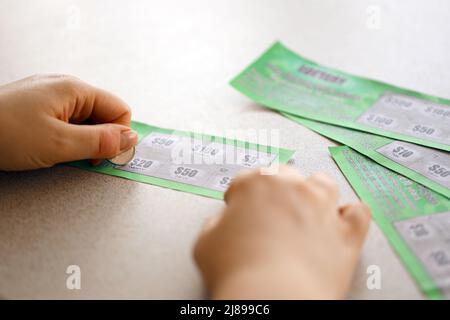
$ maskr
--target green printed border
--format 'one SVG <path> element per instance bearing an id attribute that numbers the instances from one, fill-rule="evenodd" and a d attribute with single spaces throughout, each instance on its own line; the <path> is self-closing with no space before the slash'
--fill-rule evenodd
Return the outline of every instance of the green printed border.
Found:
<path id="1" fill-rule="evenodd" d="M 359 152 L 364 154 L 373 160 L 382 165 L 421 184 L 426 187 L 450 199 L 450 189 L 443 186 L 421 174 L 398 163 L 392 160 L 375 150 L 366 150 L 366 151 L 362 148 L 350 146 L 351 147 Z M 395 141 L 392 141 L 380 147 L 381 148 Z"/>
<path id="2" fill-rule="evenodd" d="M 264 60 L 271 55 L 272 51 L 283 50 L 287 53 L 292 55 L 302 60 L 306 63 L 319 67 L 350 78 L 369 82 L 379 86 L 388 86 L 385 91 L 390 91 L 394 93 L 404 94 L 421 99 L 426 99 L 438 103 L 450 105 L 450 100 L 429 95 L 417 92 L 407 89 L 391 85 L 375 80 L 356 76 L 331 68 L 325 67 L 315 62 L 301 56 L 284 46 L 281 42 L 277 41 L 268 49 L 241 72 L 236 77 L 231 80 L 229 84 L 237 90 L 256 102 L 269 108 L 302 117 L 335 125 L 349 128 L 395 139 L 406 141 L 446 151 L 450 151 L 450 145 L 445 144 L 415 137 L 399 133 L 386 131 L 357 123 L 353 121 L 343 121 L 339 123 L 329 119 L 305 112 L 301 114 L 294 114 L 292 108 L 285 107 L 284 105 L 279 105 L 276 101 L 260 96 L 240 85 L 240 81 L 249 71 L 257 66 L 260 60 Z"/>
<path id="3" fill-rule="evenodd" d="M 377 206 L 372 197 L 367 193 L 365 188 L 360 179 L 355 176 L 353 169 L 349 164 L 343 155 L 344 152 L 352 149 L 346 146 L 340 146 L 338 147 L 329 147 L 329 150 L 333 158 L 354 190 L 363 201 L 367 203 L 372 210 L 372 214 L 373 218 L 386 236 L 387 236 L 388 240 L 400 257 L 407 270 L 409 271 L 424 294 L 431 299 L 444 299 L 444 297 L 439 289 L 422 264 L 396 230 L 392 223 L 387 219 L 385 215 L 381 213 L 377 210 Z"/>
<path id="4" fill-rule="evenodd" d="M 332 135 L 321 128 L 309 122 L 313 120 L 303 119 L 303 118 L 282 112 L 281 114 L 289 119 L 306 127 L 330 139 L 348 146 L 378 163 L 421 184 L 426 187 L 449 198 L 450 198 L 450 189 L 447 188 L 419 173 L 402 165 L 397 163 L 375 150 L 367 149 L 355 143 L 350 139 L 343 138 L 338 135 Z M 378 147 L 380 148 L 396 141 L 390 138 L 382 137 L 382 138 L 386 139 L 386 143 Z M 346 128 L 341 129 L 352 130 L 347 128 Z"/>
<path id="5" fill-rule="evenodd" d="M 140 182 L 159 186 L 185 192 L 191 193 L 216 199 L 223 199 L 224 193 L 219 191 L 174 181 L 169 180 L 116 169 L 110 164 L 105 161 L 102 165 L 96 166 L 91 166 L 87 160 L 66 163 L 67 165 L 98 173 L 106 174 Z M 278 162 L 285 164 L 293 156 L 294 151 L 282 148 L 278 148 L 251 143 L 238 140 L 225 138 L 216 136 L 156 127 L 139 122 L 132 121 L 131 126 L 138 134 L 140 141 L 149 134 L 153 132 L 189 137 L 197 139 L 202 139 L 213 142 L 219 142 L 225 144 L 268 153 L 274 153 L 278 155 Z"/>

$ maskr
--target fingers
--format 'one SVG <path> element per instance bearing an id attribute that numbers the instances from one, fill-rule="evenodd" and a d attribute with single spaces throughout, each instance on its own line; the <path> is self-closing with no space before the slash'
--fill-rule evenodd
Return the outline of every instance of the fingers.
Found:
<path id="1" fill-rule="evenodd" d="M 137 143 L 138 137 L 136 133 L 126 126 L 118 124 L 80 125 L 68 124 L 59 121 L 61 128 L 58 132 L 60 132 L 62 141 L 61 145 L 58 149 L 56 162 L 61 162 L 85 159 L 101 159 L 110 158 L 132 147 Z"/>
<path id="2" fill-rule="evenodd" d="M 365 204 L 361 202 L 356 203 L 347 205 L 340 208 L 339 213 L 342 218 L 346 224 L 347 231 L 353 236 L 362 242 L 366 235 L 369 227 L 370 222 L 371 214 L 369 207 Z"/>
<path id="3" fill-rule="evenodd" d="M 247 170 L 249 171 L 244 171 L 239 174 L 235 177 L 230 185 L 226 191 L 224 195 L 224 200 L 227 205 L 236 193 L 236 191 L 240 185 L 241 181 L 245 181 L 249 179 L 250 179 L 257 174 L 256 171 L 252 170 Z"/>
<path id="4" fill-rule="evenodd" d="M 339 189 L 336 181 L 329 176 L 323 173 L 317 173 L 307 178 L 306 182 L 314 189 L 317 194 L 332 203 L 337 205 L 338 200 L 340 195 L 339 194 Z"/>
<path id="5" fill-rule="evenodd" d="M 337 205 L 339 194 L 339 190 L 335 180 L 323 173 L 318 173 L 311 176 L 306 179 L 294 168 L 291 166 L 283 166 L 285 165 L 279 167 L 278 174 L 270 176 L 260 175 L 258 170 L 248 171 L 237 176 L 226 192 L 224 198 L 227 204 L 241 188 L 247 184 L 252 184 L 259 183 L 255 180 L 264 181 L 268 181 L 276 179 L 294 187 L 298 190 L 298 192 L 313 196 L 331 203 Z"/>
<path id="6" fill-rule="evenodd" d="M 275 175 L 262 175 L 260 170 L 252 170 L 244 171 L 234 178 L 230 186 L 226 191 L 224 195 L 224 199 L 227 204 L 229 204 L 230 200 L 238 193 L 241 188 L 245 188 L 246 185 L 253 184 L 264 181 L 269 181 L 275 179 L 280 179 L 288 183 L 297 183 L 301 181 L 304 181 L 304 177 L 296 169 L 291 166 L 284 165 L 280 165 L 278 171 Z"/>
<path id="7" fill-rule="evenodd" d="M 304 177 L 301 175 L 297 169 L 291 166 L 285 165 L 280 165 L 278 171 L 276 175 L 291 182 L 296 182 L 303 181 Z"/>
<path id="8" fill-rule="evenodd" d="M 89 94 L 92 94 L 91 99 L 93 99 L 91 111 L 89 115 L 89 119 L 94 123 L 112 123 L 124 125 L 129 127 L 131 120 L 131 110 L 129 106 L 122 100 L 116 96 L 104 90 L 90 86 Z M 89 105 L 86 107 L 91 107 Z"/>
<path id="9" fill-rule="evenodd" d="M 57 118 L 63 121 L 60 130 L 62 136 L 61 141 L 61 146 L 58 150 L 58 162 L 82 159 L 101 159 L 113 157 L 135 145 L 138 138 L 136 133 L 129 128 L 131 120 L 131 111 L 127 104 L 116 96 L 106 91 L 90 85 L 72 76 L 58 75 L 37 77 L 39 81 L 49 82 L 61 99 L 60 103 L 55 105 Z"/>
<path id="10" fill-rule="evenodd" d="M 131 111 L 129 106 L 121 99 L 109 92 L 90 85 L 74 77 L 68 76 L 61 76 L 56 78 L 51 77 L 53 85 L 57 92 L 64 97 L 70 97 L 71 103 L 68 104 L 68 109 L 61 113 L 63 120 L 73 123 L 81 123 L 86 122 L 96 124 L 111 123 L 129 126 L 131 121 Z"/>

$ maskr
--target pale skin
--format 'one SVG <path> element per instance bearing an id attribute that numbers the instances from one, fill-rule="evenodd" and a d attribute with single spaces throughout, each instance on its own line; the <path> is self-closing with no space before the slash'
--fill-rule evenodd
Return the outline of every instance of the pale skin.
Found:
<path id="1" fill-rule="evenodd" d="M 74 77 L 62 75 L 45 75 L 26 78 L 0 87 L 0 144 L 2 153 L 9 156 L 0 158 L 0 170 L 17 171 L 50 167 L 58 163 L 83 159 L 91 159 L 98 160 L 112 157 L 128 149 L 136 144 L 138 138 L 136 133 L 130 129 L 131 112 L 129 106 L 119 98 L 110 93 L 87 84 Z"/>
<path id="2" fill-rule="evenodd" d="M 248 172 L 236 177 L 225 195 L 226 208 L 222 214 L 210 219 L 206 224 L 197 241 L 194 251 L 195 258 L 212 297 L 218 299 L 341 299 L 346 298 L 369 224 L 370 212 L 367 206 L 360 202 L 343 206 L 338 205 L 339 194 L 337 186 L 333 179 L 320 173 L 307 177 L 301 176 L 293 167 L 281 166 L 276 175 L 261 175 L 259 171 Z"/>
<path id="3" fill-rule="evenodd" d="M 347 296 L 370 220 L 370 212 L 367 206 L 359 202 L 342 206 L 338 206 L 339 194 L 336 183 L 329 177 L 319 173 L 306 178 L 291 167 L 281 166 L 275 175 L 262 175 L 258 170 L 246 172 L 235 178 L 225 195 L 226 206 L 222 213 L 207 221 L 194 246 L 194 257 L 212 299 L 341 299 Z M 126 103 L 112 94 L 87 84 L 74 77 L 59 75 L 32 76 L 0 87 L 0 149 L 3 155 L 0 159 L 0 170 L 13 171 L 47 168 L 59 163 L 90 158 L 94 164 L 123 152 L 136 144 L 138 139 L 137 135 L 130 127 L 131 112 Z"/>

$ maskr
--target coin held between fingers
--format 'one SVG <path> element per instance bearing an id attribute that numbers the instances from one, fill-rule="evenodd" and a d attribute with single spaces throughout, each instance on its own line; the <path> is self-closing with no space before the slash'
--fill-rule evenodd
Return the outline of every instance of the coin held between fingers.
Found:
<path id="1" fill-rule="evenodd" d="M 135 147 L 133 147 L 129 149 L 112 158 L 108 159 L 107 160 L 114 165 L 118 165 L 121 166 L 125 165 L 131 161 L 134 157 L 135 153 Z"/>

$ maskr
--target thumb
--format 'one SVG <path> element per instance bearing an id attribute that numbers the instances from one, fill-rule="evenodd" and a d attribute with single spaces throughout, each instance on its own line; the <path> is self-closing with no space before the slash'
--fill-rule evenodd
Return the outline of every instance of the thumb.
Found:
<path id="1" fill-rule="evenodd" d="M 138 136 L 136 132 L 132 130 L 127 126 L 124 125 L 110 124 L 84 125 L 64 124 L 64 145 L 59 156 L 58 162 L 62 162 L 86 159 L 103 159 L 113 157 L 127 150 L 135 145 L 138 140 Z"/>

